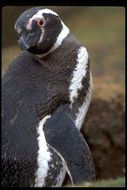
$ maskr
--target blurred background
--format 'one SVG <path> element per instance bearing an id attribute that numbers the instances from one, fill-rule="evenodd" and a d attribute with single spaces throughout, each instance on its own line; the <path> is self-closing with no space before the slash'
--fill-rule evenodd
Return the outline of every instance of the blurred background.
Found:
<path id="1" fill-rule="evenodd" d="M 83 125 L 82 132 L 86 139 L 90 147 L 95 165 L 97 180 L 106 179 L 116 179 L 125 175 L 125 7 L 116 7 L 76 6 L 45 6 L 55 11 L 60 15 L 64 22 L 70 29 L 73 34 L 85 45 L 89 53 L 93 78 L 93 84 L 94 86 L 92 100 L 85 121 Z M 17 35 L 14 29 L 14 24 L 19 15 L 25 10 L 32 7 L 28 6 L 7 6 L 2 9 L 2 72 L 4 72 L 13 59 L 19 55 L 20 51 L 17 42 Z"/>

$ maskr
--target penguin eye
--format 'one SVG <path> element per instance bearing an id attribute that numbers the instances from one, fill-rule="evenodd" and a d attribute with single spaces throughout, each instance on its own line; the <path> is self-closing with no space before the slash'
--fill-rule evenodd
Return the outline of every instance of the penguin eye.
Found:
<path id="1" fill-rule="evenodd" d="M 37 23 L 40 28 L 43 24 L 44 22 L 41 18 L 40 21 L 39 19 Z"/>

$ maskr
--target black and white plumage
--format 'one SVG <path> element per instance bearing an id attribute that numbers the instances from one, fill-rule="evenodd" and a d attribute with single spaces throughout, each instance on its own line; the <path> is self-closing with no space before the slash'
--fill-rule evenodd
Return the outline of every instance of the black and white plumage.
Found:
<path id="1" fill-rule="evenodd" d="M 89 181 L 95 178 L 94 166 L 91 155 L 87 144 L 85 140 L 81 135 L 80 130 L 89 106 L 92 90 L 92 79 L 90 71 L 89 60 L 88 54 L 86 48 L 73 36 L 68 28 L 54 11 L 47 9 L 42 9 L 37 7 L 28 10 L 21 14 L 16 22 L 15 27 L 19 37 L 18 41 L 20 46 L 24 51 L 11 63 L 8 69 L 5 73 L 2 80 L 2 185 L 6 187 L 37 187 L 62 186 L 62 184 L 67 170 L 73 184 L 85 181 Z"/>

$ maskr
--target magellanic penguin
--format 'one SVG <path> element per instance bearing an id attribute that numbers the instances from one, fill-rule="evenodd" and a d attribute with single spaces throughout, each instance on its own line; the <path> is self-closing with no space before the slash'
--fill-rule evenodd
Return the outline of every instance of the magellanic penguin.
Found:
<path id="1" fill-rule="evenodd" d="M 66 172 L 69 174 L 72 184 L 77 184 L 84 181 L 92 181 L 95 177 L 95 172 L 92 157 L 88 146 L 80 131 L 83 122 L 90 102 L 92 90 L 92 78 L 90 70 L 90 66 L 88 53 L 86 49 L 74 36 L 60 18 L 58 14 L 51 10 L 37 7 L 25 11 L 20 15 L 15 24 L 15 30 L 17 31 L 19 39 L 18 41 L 20 46 L 23 51 L 9 66 L 2 79 L 2 187 L 49 187 L 62 186 Z"/>

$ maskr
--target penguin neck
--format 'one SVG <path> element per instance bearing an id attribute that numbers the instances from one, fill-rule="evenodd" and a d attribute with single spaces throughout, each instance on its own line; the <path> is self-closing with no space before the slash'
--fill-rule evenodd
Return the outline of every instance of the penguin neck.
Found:
<path id="1" fill-rule="evenodd" d="M 51 68 L 52 70 L 57 71 L 62 71 L 66 74 L 70 72 L 70 76 L 77 63 L 76 61 L 77 57 L 77 50 L 81 47 L 81 43 L 77 40 L 73 34 L 69 33 L 64 39 L 61 43 L 61 45 L 49 54 L 44 57 L 39 57 L 40 60 L 45 62 L 45 66 L 47 66 Z"/>
<path id="2" fill-rule="evenodd" d="M 40 58 L 42 58 L 48 55 L 52 52 L 56 50 L 56 49 L 60 47 L 63 41 L 68 35 L 70 32 L 68 27 L 61 21 L 62 27 L 62 29 L 56 40 L 54 44 L 48 52 L 38 55 L 36 55 Z"/>

